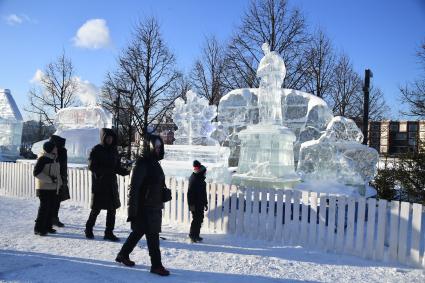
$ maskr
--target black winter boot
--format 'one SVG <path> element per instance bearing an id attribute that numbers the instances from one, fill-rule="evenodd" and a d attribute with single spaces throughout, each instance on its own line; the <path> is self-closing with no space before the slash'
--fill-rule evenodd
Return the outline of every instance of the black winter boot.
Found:
<path id="1" fill-rule="evenodd" d="M 93 230 L 91 229 L 87 229 L 86 227 L 85 231 L 85 235 L 87 239 L 94 239 L 94 237 Z"/>
<path id="2" fill-rule="evenodd" d="M 161 266 L 154 268 L 155 267 L 151 267 L 150 272 L 161 276 L 169 276 L 170 274 L 170 272 L 161 265 Z"/>
<path id="3" fill-rule="evenodd" d="M 64 223 L 60 222 L 58 219 L 54 219 L 52 222 L 53 225 L 59 227 L 64 227 L 65 226 Z"/>
<path id="4" fill-rule="evenodd" d="M 135 265 L 135 262 L 130 260 L 129 256 L 125 256 L 120 254 L 118 254 L 115 260 L 115 261 L 123 264 L 127 266 L 131 267 Z"/>
<path id="5" fill-rule="evenodd" d="M 104 238 L 104 240 L 109 240 L 114 242 L 118 242 L 121 240 L 112 233 L 114 232 L 109 231 L 105 231 Z"/>

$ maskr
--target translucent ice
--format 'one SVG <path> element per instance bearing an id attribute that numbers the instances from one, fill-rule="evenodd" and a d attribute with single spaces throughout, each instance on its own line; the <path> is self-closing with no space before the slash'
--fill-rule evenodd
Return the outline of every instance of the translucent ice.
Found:
<path id="1" fill-rule="evenodd" d="M 100 142 L 100 128 L 111 128 L 112 124 L 112 120 L 111 115 L 99 106 L 91 106 L 89 107 L 70 107 L 59 110 L 55 117 L 54 124 L 56 128 L 55 136 L 56 134 L 66 139 L 66 146 L 68 153 L 68 161 L 74 163 L 86 163 L 90 152 L 93 147 Z M 36 154 L 41 152 L 44 141 L 33 144 L 32 151 Z"/>
<path id="2" fill-rule="evenodd" d="M 12 161 L 16 160 L 19 156 L 19 148 L 21 144 L 22 131 L 23 125 L 23 120 L 20 112 L 13 98 L 9 89 L 0 89 L 0 161 Z"/>
<path id="3" fill-rule="evenodd" d="M 296 182 L 298 178 L 295 173 L 294 168 L 293 144 L 296 138 L 293 132 L 282 124 L 281 91 L 281 87 L 285 74 L 285 66 L 281 57 L 275 52 L 270 52 L 268 45 L 264 43 L 263 48 L 265 55 L 260 63 L 256 74 L 261 78 L 260 87 L 257 92 L 259 113 L 259 120 L 258 124 L 250 125 L 245 129 L 239 132 L 238 136 L 241 141 L 240 150 L 240 157 L 237 172 L 233 177 L 234 182 L 249 187 L 270 187 L 281 188 L 290 183 Z"/>
<path id="4" fill-rule="evenodd" d="M 217 115 L 217 107 L 214 105 L 209 105 L 207 100 L 198 96 L 192 91 L 188 91 L 186 95 L 187 100 L 186 104 L 183 99 L 179 98 L 175 101 L 175 107 L 173 110 L 173 120 L 177 127 L 177 129 L 174 134 L 175 141 L 174 144 L 179 145 L 216 145 L 219 143 L 210 137 L 212 132 L 215 130 L 215 125 L 211 122 Z"/>
<path id="5" fill-rule="evenodd" d="M 283 61 L 276 52 L 270 52 L 267 45 L 263 45 L 265 56 L 259 63 L 258 74 L 261 80 L 259 89 L 237 89 L 228 93 L 220 100 L 218 120 L 222 128 L 221 133 L 228 136 L 221 142 L 231 148 L 231 156 L 229 162 L 232 166 L 239 165 L 237 174 L 258 178 L 262 178 L 265 183 L 270 182 L 265 177 L 273 172 L 268 165 L 274 158 L 282 153 L 287 160 L 292 155 L 294 166 L 298 167 L 297 171 L 304 181 L 334 180 L 344 185 L 362 186 L 374 177 L 378 154 L 375 150 L 361 144 L 363 137 L 361 132 L 352 120 L 341 117 L 333 117 L 332 112 L 324 100 L 311 94 L 296 90 L 280 88 L 285 74 L 285 66 Z M 277 138 L 275 134 L 266 138 L 262 135 L 263 131 L 268 128 L 277 130 L 278 126 L 285 126 L 293 133 L 293 139 L 288 135 Z M 274 150 L 262 150 L 269 143 L 274 140 L 282 140 L 286 145 Z M 289 162 L 287 167 L 278 165 L 291 171 Z M 289 148 L 294 151 L 291 155 Z"/>
<path id="6" fill-rule="evenodd" d="M 301 146 L 298 167 L 298 173 L 302 176 L 303 180 L 335 180 L 343 184 L 356 185 L 361 186 L 373 179 L 376 172 L 376 167 L 379 157 L 378 152 L 374 149 L 359 143 L 363 140 L 363 136 L 360 130 L 352 120 L 338 116 L 332 119 L 326 130 L 319 139 L 305 142 Z"/>
<path id="7" fill-rule="evenodd" d="M 194 159 L 198 160 L 208 167 L 207 180 L 221 183 L 230 181 L 230 175 L 227 169 L 230 148 L 220 146 L 219 140 L 224 140 L 227 135 L 227 130 L 223 128 L 222 123 L 212 121 L 217 115 L 217 107 L 214 105 L 210 105 L 206 99 L 198 96 L 192 90 L 186 94 L 187 102 L 180 98 L 176 100 L 172 116 L 177 128 L 174 135 L 175 139 L 174 145 L 165 145 L 165 157 L 161 164 L 166 175 L 178 177 L 189 177 L 192 171 L 192 163 Z M 211 136 L 214 132 L 214 138 Z"/>

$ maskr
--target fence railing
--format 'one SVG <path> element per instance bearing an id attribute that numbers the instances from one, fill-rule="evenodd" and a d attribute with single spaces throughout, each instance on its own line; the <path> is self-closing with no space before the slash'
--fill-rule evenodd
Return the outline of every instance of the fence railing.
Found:
<path id="1" fill-rule="evenodd" d="M 425 267 L 424 247 L 425 243 L 425 218 L 422 204 L 360 198 L 319 195 L 313 192 L 302 192 L 291 190 L 267 190 L 245 189 L 234 186 L 210 183 L 207 187 L 209 206 L 204 223 L 203 228 L 210 231 L 234 234 L 244 237 L 272 241 L 281 244 L 296 245 L 343 254 L 348 254 L 385 262 L 396 262 L 415 267 Z M 35 197 L 35 181 L 32 175 L 33 165 L 22 163 L 0 163 L 0 186 L 8 195 L 28 197 Z M 171 224 L 189 225 L 191 220 L 187 199 L 188 181 L 170 178 L 165 180 L 172 193 L 173 199 L 165 204 L 163 216 L 164 221 Z M 69 184 L 71 200 L 86 207 L 90 206 L 91 190 L 91 173 L 85 169 L 69 168 Z M 120 211 L 124 214 L 127 204 L 127 190 L 130 177 L 118 177 L 120 198 L 122 205 Z"/>

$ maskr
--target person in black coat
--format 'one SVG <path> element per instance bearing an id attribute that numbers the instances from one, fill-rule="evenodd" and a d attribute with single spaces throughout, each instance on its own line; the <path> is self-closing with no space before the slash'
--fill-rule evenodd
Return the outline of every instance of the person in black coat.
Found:
<path id="1" fill-rule="evenodd" d="M 206 173 L 206 167 L 202 165 L 199 161 L 195 160 L 193 163 L 193 172 L 189 179 L 188 193 L 187 193 L 189 208 L 192 214 L 192 219 L 189 236 L 192 242 L 199 242 L 203 240 L 200 236 L 200 230 L 203 222 L 204 214 L 204 210 L 207 211 L 208 209 L 208 202 L 207 198 L 205 177 Z"/>
<path id="2" fill-rule="evenodd" d="M 92 189 L 91 212 L 86 223 L 85 236 L 90 239 L 94 238 L 93 230 L 97 217 L 102 209 L 107 210 L 106 224 L 106 228 L 104 236 L 104 240 L 119 241 L 119 238 L 113 234 L 115 223 L 115 219 L 116 209 L 121 206 L 119 196 L 117 178 L 116 174 L 124 176 L 130 173 L 126 168 L 122 167 L 117 149 L 117 137 L 115 133 L 112 129 L 103 128 L 100 133 L 101 139 L 101 143 L 95 146 L 90 153 L 88 169 L 92 172 Z"/>
<path id="3" fill-rule="evenodd" d="M 57 197 L 53 212 L 52 224 L 58 227 L 64 227 L 64 224 L 59 220 L 59 216 L 60 202 L 70 199 L 68 184 L 68 175 L 67 154 L 67 150 L 65 147 L 66 139 L 61 137 L 57 135 L 52 135 L 49 141 L 55 143 L 57 150 L 57 160 L 60 165 L 60 173 L 62 181 L 62 185 L 60 189 L 58 197 Z"/>
<path id="4" fill-rule="evenodd" d="M 127 266 L 135 266 L 134 262 L 130 260 L 129 255 L 142 237 L 146 235 L 147 244 L 151 261 L 151 272 L 165 277 L 171 273 L 162 266 L 159 242 L 159 233 L 161 233 L 163 201 L 163 189 L 165 186 L 165 176 L 159 162 L 164 156 L 164 145 L 162 140 L 159 136 L 151 135 L 147 137 L 147 147 L 142 156 L 138 159 L 134 168 L 129 189 L 128 208 L 128 217 L 127 221 L 131 223 L 131 232 L 116 258 L 116 261 L 122 263 Z"/>

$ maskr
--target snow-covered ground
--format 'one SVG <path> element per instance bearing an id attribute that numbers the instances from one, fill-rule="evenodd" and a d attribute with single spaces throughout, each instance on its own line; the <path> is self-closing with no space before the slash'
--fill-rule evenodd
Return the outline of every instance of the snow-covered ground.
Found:
<path id="1" fill-rule="evenodd" d="M 323 253 L 298 247 L 281 246 L 261 241 L 242 239 L 233 236 L 217 234 L 203 234 L 205 242 L 200 244 L 192 244 L 187 241 L 187 231 L 181 228 L 164 225 L 162 234 L 167 240 L 161 240 L 163 263 L 172 273 L 167 279 L 148 273 L 150 263 L 145 240 L 141 241 L 130 257 L 138 263 L 135 267 L 129 268 L 115 263 L 114 259 L 121 246 L 122 242 L 129 232 L 128 226 L 123 215 L 117 217 L 116 234 L 122 239 L 121 243 L 106 242 L 102 239 L 105 222 L 105 212 L 100 213 L 95 231 L 96 240 L 86 240 L 83 234 L 84 224 L 89 211 L 69 202 L 64 203 L 61 210 L 61 220 L 66 224 L 66 228 L 59 228 L 57 234 L 45 237 L 35 236 L 33 232 L 34 219 L 38 206 L 38 200 L 14 198 L 4 195 L 0 190 L 0 281 L 43 282 L 182 282 L 295 282 L 299 281 L 316 282 L 425 282 L 425 271 L 366 260 L 354 257 Z"/>

